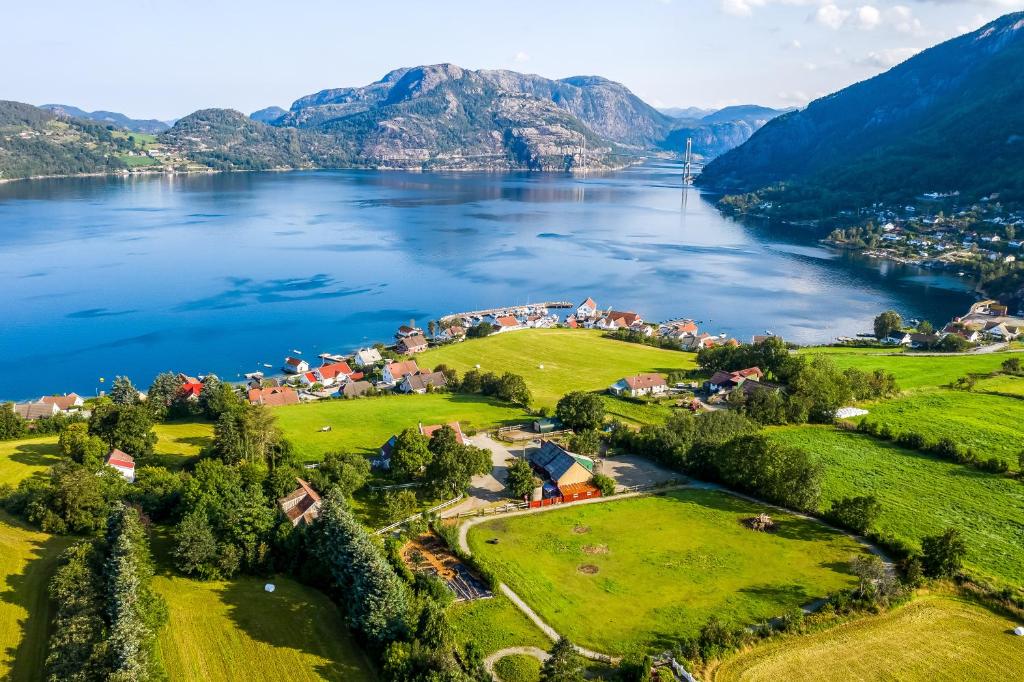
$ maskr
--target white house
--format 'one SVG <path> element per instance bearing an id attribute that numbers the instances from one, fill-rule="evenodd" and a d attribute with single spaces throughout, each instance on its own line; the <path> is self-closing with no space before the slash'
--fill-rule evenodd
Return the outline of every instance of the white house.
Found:
<path id="1" fill-rule="evenodd" d="M 575 313 L 576 318 L 579 320 L 589 319 L 595 315 L 597 311 L 597 307 L 596 303 L 593 299 L 589 297 L 577 307 Z"/>
<path id="2" fill-rule="evenodd" d="M 75 411 L 84 405 L 84 401 L 82 397 L 74 393 L 71 393 L 60 396 L 45 396 L 40 399 L 40 403 L 55 404 L 60 411 L 65 413 Z"/>
<path id="3" fill-rule="evenodd" d="M 354 362 L 357 366 L 361 368 L 374 365 L 382 361 L 382 357 L 379 351 L 375 348 L 364 348 L 358 350 L 355 355 Z"/>
<path id="4" fill-rule="evenodd" d="M 414 360 L 400 362 L 391 362 L 386 364 L 382 372 L 382 378 L 385 383 L 392 384 L 396 384 L 404 379 L 405 376 L 418 374 L 420 370 L 417 364 Z"/>
<path id="5" fill-rule="evenodd" d="M 498 316 L 494 318 L 495 333 L 523 329 L 524 327 L 517 318 L 511 315 L 504 316 Z"/>
<path id="6" fill-rule="evenodd" d="M 308 362 L 299 358 L 291 357 L 287 357 L 284 365 L 282 368 L 284 372 L 292 374 L 304 374 L 310 370 Z"/>
<path id="7" fill-rule="evenodd" d="M 623 378 L 608 389 L 613 395 L 636 397 L 647 395 L 661 395 L 669 388 L 663 375 L 655 373 L 646 373 Z"/>
<path id="8" fill-rule="evenodd" d="M 896 332 L 891 334 L 886 338 L 882 340 L 882 343 L 889 345 L 896 345 L 907 346 L 911 344 L 912 340 L 910 333 Z"/>
<path id="9" fill-rule="evenodd" d="M 116 470 L 130 483 L 134 483 L 135 479 L 135 466 L 134 459 L 129 455 L 115 448 L 110 453 L 107 459 L 106 464 Z"/>
<path id="10" fill-rule="evenodd" d="M 437 341 L 442 343 L 460 341 L 464 339 L 466 335 L 466 330 L 464 327 L 457 325 L 453 325 L 439 331 L 435 337 Z"/>

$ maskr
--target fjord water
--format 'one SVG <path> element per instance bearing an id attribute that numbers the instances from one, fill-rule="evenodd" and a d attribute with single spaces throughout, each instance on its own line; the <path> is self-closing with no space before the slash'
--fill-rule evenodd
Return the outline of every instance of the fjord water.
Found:
<path id="1" fill-rule="evenodd" d="M 271 363 L 274 372 L 293 348 L 312 358 L 322 351 L 348 351 L 368 342 L 388 339 L 397 325 L 414 319 L 419 325 L 450 312 L 534 301 L 595 298 L 599 305 L 640 311 L 651 321 L 684 315 L 702 321 L 704 330 L 745 338 L 770 330 L 796 342 L 824 341 L 870 329 L 871 316 L 886 307 L 941 323 L 972 300 L 966 284 L 941 274 L 839 256 L 815 245 L 814 235 L 800 229 L 747 225 L 723 217 L 694 188 L 682 192 L 678 167 L 654 164 L 601 175 L 446 173 L 339 171 L 65 179 L 0 184 L 0 398 L 23 398 L 73 390 L 88 395 L 120 373 L 145 387 L 158 371 L 215 372 L 228 380 Z"/>

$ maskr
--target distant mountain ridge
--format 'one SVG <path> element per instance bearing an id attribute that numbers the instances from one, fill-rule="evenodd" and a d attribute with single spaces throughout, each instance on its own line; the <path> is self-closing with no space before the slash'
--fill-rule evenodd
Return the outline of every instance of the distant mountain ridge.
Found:
<path id="1" fill-rule="evenodd" d="M 749 192 L 784 183 L 794 196 L 813 191 L 835 206 L 854 204 L 863 200 L 898 199 L 929 192 L 958 190 L 974 199 L 996 191 L 1018 199 L 1024 198 L 1024 77 L 1024 11 L 1002 17 L 973 32 L 932 47 L 884 73 L 811 103 L 803 110 L 775 118 L 744 143 L 707 165 L 698 183 L 725 192 Z"/>
<path id="2" fill-rule="evenodd" d="M 167 123 L 153 119 L 144 120 L 131 118 L 122 113 L 106 111 L 98 111 L 88 112 L 73 106 L 61 104 L 45 104 L 38 107 L 64 117 L 93 120 L 101 123 L 110 124 L 129 131 L 153 134 L 162 132 L 170 127 Z"/>

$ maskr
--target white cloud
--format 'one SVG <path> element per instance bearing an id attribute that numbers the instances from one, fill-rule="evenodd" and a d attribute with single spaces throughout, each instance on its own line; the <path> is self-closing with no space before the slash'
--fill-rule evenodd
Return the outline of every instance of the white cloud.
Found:
<path id="1" fill-rule="evenodd" d="M 523 51 L 518 51 L 514 57 L 514 61 L 517 63 L 523 63 L 529 61 L 530 57 L 529 54 Z"/>
<path id="2" fill-rule="evenodd" d="M 911 8 L 903 5 L 897 5 L 888 9 L 884 14 L 884 18 L 885 22 L 898 32 L 914 35 L 918 35 L 922 33 L 922 25 L 919 19 L 915 17 Z"/>
<path id="3" fill-rule="evenodd" d="M 878 68 L 890 68 L 908 59 L 921 51 L 917 48 L 903 47 L 905 48 L 892 48 L 869 52 L 865 57 L 857 60 L 857 64 Z"/>
<path id="4" fill-rule="evenodd" d="M 837 30 L 842 27 L 851 14 L 849 10 L 840 9 L 836 4 L 827 4 L 818 8 L 814 15 L 814 19 L 817 23 L 830 29 Z"/>
<path id="5" fill-rule="evenodd" d="M 802 45 L 800 41 L 796 39 L 794 39 L 782 45 L 783 49 L 787 49 L 798 50 L 802 48 Z"/>
<path id="6" fill-rule="evenodd" d="M 865 5 L 854 9 L 848 20 L 854 27 L 864 30 L 871 30 L 877 27 L 881 22 L 881 13 L 876 7 L 869 5 Z"/>

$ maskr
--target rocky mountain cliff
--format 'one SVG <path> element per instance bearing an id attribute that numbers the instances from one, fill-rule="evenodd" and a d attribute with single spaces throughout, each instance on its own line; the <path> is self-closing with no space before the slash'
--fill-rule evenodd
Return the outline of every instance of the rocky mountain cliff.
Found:
<path id="1" fill-rule="evenodd" d="M 974 198 L 993 192 L 1004 192 L 1004 198 L 1024 198 L 1024 77 L 1024 12 L 1002 17 L 976 31 L 930 48 L 887 72 L 811 103 L 806 109 L 773 119 L 745 143 L 709 164 L 698 180 L 702 185 L 729 192 L 753 191 L 779 183 L 791 188 L 792 196 L 817 193 L 834 206 L 854 205 L 863 200 L 899 199 L 931 191 L 960 191 Z"/>

